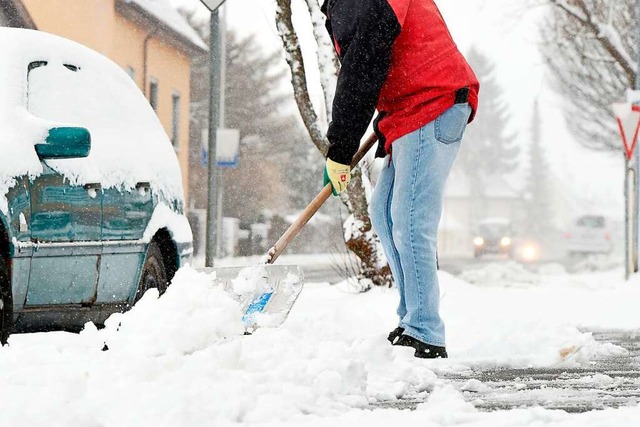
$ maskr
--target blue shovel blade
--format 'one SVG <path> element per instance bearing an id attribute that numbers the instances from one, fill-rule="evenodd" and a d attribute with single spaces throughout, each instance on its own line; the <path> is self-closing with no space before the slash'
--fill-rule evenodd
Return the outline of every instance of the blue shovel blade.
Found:
<path id="1" fill-rule="evenodd" d="M 260 265 L 261 278 L 266 286 L 256 291 L 257 295 L 241 295 L 234 292 L 234 282 L 247 267 L 202 268 L 197 270 L 207 274 L 215 273 L 214 282 L 221 284 L 226 292 L 243 307 L 241 319 L 248 329 L 254 330 L 263 327 L 277 327 L 285 321 L 303 287 L 303 274 L 299 266 L 289 265 Z"/>
<path id="2" fill-rule="evenodd" d="M 273 291 L 264 293 L 250 304 L 247 308 L 241 320 L 246 323 L 253 323 L 253 315 L 256 313 L 262 313 L 271 298 Z"/>

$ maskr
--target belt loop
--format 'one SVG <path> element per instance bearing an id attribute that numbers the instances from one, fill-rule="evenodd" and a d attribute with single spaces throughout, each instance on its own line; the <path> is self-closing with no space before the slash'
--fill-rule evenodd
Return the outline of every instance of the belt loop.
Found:
<path id="1" fill-rule="evenodd" d="M 461 88 L 456 91 L 455 105 L 456 104 L 464 104 L 468 102 L 469 98 L 469 87 L 464 87 L 466 88 Z"/>

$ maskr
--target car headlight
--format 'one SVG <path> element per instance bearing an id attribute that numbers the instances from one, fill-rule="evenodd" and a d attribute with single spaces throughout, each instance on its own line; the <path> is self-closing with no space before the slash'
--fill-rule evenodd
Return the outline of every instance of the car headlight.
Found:
<path id="1" fill-rule="evenodd" d="M 530 244 L 528 244 L 523 247 L 521 252 L 523 260 L 526 261 L 535 261 L 539 258 L 539 254 L 537 246 Z"/>
<path id="2" fill-rule="evenodd" d="M 508 237 L 503 237 L 500 242 L 503 247 L 511 246 L 512 242 L 512 239 Z"/>
<path id="3" fill-rule="evenodd" d="M 485 242 L 483 238 L 481 237 L 476 237 L 473 242 L 475 246 L 483 246 Z"/>

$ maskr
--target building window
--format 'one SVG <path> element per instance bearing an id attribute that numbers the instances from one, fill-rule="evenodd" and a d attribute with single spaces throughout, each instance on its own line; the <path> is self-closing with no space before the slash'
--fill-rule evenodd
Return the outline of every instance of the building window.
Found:
<path id="1" fill-rule="evenodd" d="M 172 124 L 171 141 L 175 150 L 178 150 L 180 144 L 179 137 L 180 127 L 179 129 L 180 115 L 180 95 L 177 91 L 172 94 Z"/>
<path id="2" fill-rule="evenodd" d="M 157 111 L 158 103 L 158 83 L 156 79 L 151 77 L 149 85 L 149 100 L 151 107 L 155 110 L 153 111 Z"/>
<path id="3" fill-rule="evenodd" d="M 125 71 L 129 76 L 131 79 L 135 81 L 136 78 L 135 73 L 135 69 L 131 66 L 127 66 Z"/>

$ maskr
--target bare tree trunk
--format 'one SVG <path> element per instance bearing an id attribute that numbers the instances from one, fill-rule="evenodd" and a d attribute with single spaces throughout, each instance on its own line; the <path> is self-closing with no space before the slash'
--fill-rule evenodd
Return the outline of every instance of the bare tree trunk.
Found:
<path id="1" fill-rule="evenodd" d="M 352 170 L 352 179 L 347 192 L 347 196 L 342 199 L 352 216 L 347 222 L 345 239 L 347 247 L 358 257 L 359 277 L 371 280 L 374 285 L 383 286 L 390 286 L 392 282 L 391 273 L 382 253 L 378 238 L 372 230 L 368 209 L 367 189 L 370 185 L 360 166 Z M 276 24 L 286 52 L 286 58 L 292 73 L 292 81 L 296 102 L 305 124 L 316 147 L 326 156 L 329 144 L 321 130 L 320 122 L 309 97 L 302 53 L 291 18 L 291 0 L 276 0 Z M 328 36 L 323 27 L 323 21 L 317 0 L 306 0 L 313 23 L 315 37 L 318 42 L 318 59 L 327 112 L 327 118 L 330 122 L 334 90 L 336 84 L 337 60 Z"/>
<path id="2" fill-rule="evenodd" d="M 327 122 L 330 122 L 332 117 L 332 107 L 337 80 L 337 73 L 340 68 L 339 60 L 336 54 L 329 35 L 324 24 L 324 18 L 317 0 L 306 0 L 313 27 L 313 33 L 318 45 L 317 54 L 321 85 L 325 96 L 325 105 L 327 116 Z"/>
<path id="3" fill-rule="evenodd" d="M 276 25 L 280 36 L 283 42 L 286 56 L 286 60 L 291 70 L 293 90 L 296 102 L 304 123 L 311 137 L 312 141 L 325 157 L 328 150 L 329 144 L 325 138 L 321 129 L 317 115 L 314 109 L 309 96 L 303 57 L 298 38 L 293 25 L 291 17 L 291 0 L 276 0 Z"/>
<path id="4" fill-rule="evenodd" d="M 372 186 L 363 171 L 367 169 L 361 166 L 352 171 L 352 179 L 349 185 L 347 205 L 352 216 L 345 225 L 345 236 L 347 248 L 357 256 L 359 264 L 359 274 L 366 279 L 370 279 L 375 286 L 381 286 L 390 287 L 393 282 L 391 271 L 383 253 L 378 237 L 373 230 L 368 210 L 368 201 L 366 195 Z"/>

